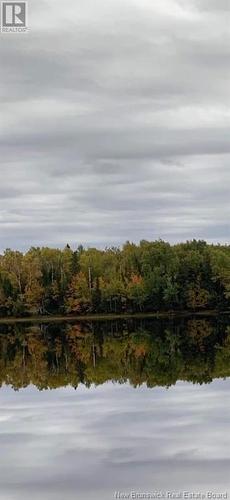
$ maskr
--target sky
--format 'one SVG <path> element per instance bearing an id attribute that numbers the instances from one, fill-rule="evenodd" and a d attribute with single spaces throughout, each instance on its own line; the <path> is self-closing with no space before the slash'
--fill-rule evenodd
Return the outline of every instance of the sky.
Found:
<path id="1" fill-rule="evenodd" d="M 1 451 L 0 460 L 0 477 L 1 481 L 0 500 L 64 500 L 116 500 L 115 492 L 125 492 L 131 500 L 131 492 L 143 493 L 138 498 L 147 498 L 147 493 L 162 492 L 168 500 L 167 492 L 179 492 L 202 493 L 204 500 L 208 500 L 207 492 L 230 494 L 229 466 L 230 455 L 229 419 L 230 415 L 229 398 L 230 382 L 228 378 L 202 386 L 179 382 L 174 387 L 149 389 L 144 386 L 135 389 L 128 384 L 122 385 L 111 382 L 94 388 L 78 387 L 76 391 L 70 387 L 49 391 L 39 391 L 32 387 L 16 392 L 8 387 L 2 387 L 0 395 L 1 409 L 0 419 L 1 423 L 0 436 Z"/>
<path id="2" fill-rule="evenodd" d="M 121 244 L 127 240 L 135 241 L 160 238 L 173 242 L 196 238 L 214 242 L 230 243 L 229 207 L 230 159 L 229 127 L 230 123 L 230 29 L 230 0 L 71 0 L 28 0 L 28 33 L 0 33 L 0 56 L 1 62 L 0 95 L 1 112 L 0 133 L 1 162 L 0 171 L 0 251 L 7 247 L 24 250 L 32 246 L 64 247 L 68 243 L 74 248 L 79 245 L 102 247 Z"/>

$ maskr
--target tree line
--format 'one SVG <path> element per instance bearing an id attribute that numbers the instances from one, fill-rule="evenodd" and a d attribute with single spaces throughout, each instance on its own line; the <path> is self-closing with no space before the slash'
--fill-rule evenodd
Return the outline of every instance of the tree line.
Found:
<path id="1" fill-rule="evenodd" d="M 114 247 L 101 250 L 96 248 L 84 248 L 80 245 L 77 250 L 73 250 L 67 245 L 63 250 L 51 248 L 32 248 L 25 253 L 8 249 L 0 256 L 0 316 L 15 316 L 26 315 L 112 313 L 129 313 L 179 310 L 225 309 L 230 307 L 230 245 L 210 245 L 200 239 L 174 245 L 161 241 L 148 242 L 144 240 L 137 244 L 126 242 L 121 249 Z"/>
<path id="2" fill-rule="evenodd" d="M 82 384 L 89 388 L 92 384 L 100 385 L 108 381 L 123 383 L 128 382 L 135 387 L 145 384 L 149 387 L 174 385 L 178 380 L 191 381 L 195 383 L 209 383 L 215 378 L 230 377 L 230 330 L 226 317 L 215 320 L 197 319 L 180 320 L 180 322 L 168 321 L 154 321 L 94 322 L 90 324 L 83 322 L 75 324 L 30 326 L 17 325 L 0 327 L 0 386 L 6 383 L 16 390 L 33 384 L 40 390 L 70 385 L 75 388 Z"/>

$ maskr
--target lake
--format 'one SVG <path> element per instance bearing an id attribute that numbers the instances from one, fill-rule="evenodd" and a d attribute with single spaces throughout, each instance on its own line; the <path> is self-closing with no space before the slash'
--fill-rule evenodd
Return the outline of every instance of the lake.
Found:
<path id="1" fill-rule="evenodd" d="M 116 498 L 211 499 L 227 498 L 230 494 L 230 423 L 230 318 L 221 316 L 217 318 L 189 318 L 161 320 L 129 320 L 48 324 L 28 324 L 0 325 L 0 375 L 1 379 L 0 400 L 0 500 L 79 500 L 108 500 Z"/>

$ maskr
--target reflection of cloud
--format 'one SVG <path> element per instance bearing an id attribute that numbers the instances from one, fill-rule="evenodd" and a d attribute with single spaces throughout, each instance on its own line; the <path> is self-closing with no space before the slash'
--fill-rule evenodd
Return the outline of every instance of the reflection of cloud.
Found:
<path id="1" fill-rule="evenodd" d="M 39 244 L 91 243 L 100 245 L 118 243 L 127 238 L 134 239 L 163 237 L 172 240 L 190 237 L 199 237 L 215 240 L 229 240 L 228 202 L 229 166 L 229 49 L 228 0 L 194 0 L 189 3 L 177 0 L 164 0 L 156 2 L 149 0 L 101 0 L 78 2 L 70 0 L 65 8 L 60 0 L 54 2 L 30 0 L 29 8 L 31 29 L 27 36 L 2 36 L 0 49 L 3 69 L 1 76 L 2 114 L 3 125 L 0 131 L 1 156 L 0 217 L 1 238 L 0 247 L 13 246 L 26 247 Z"/>
<path id="2" fill-rule="evenodd" d="M 76 392 L 69 388 L 40 392 L 30 387 L 17 393 L 7 388 L 3 388 L 0 393 L 0 415 L 5 417 L 1 423 L 0 438 L 1 452 L 0 463 L 0 500 L 6 499 L 29 500 L 32 496 L 36 500 L 42 498 L 49 500 L 72 500 L 76 498 L 87 499 L 106 500 L 112 497 L 114 491 L 133 488 L 151 491 L 158 489 L 188 489 L 197 491 L 211 489 L 218 491 L 230 490 L 228 475 L 230 463 L 230 447 L 229 426 L 230 410 L 227 397 L 230 387 L 230 380 L 214 382 L 208 386 L 196 386 L 182 382 L 167 390 L 161 388 L 149 389 L 143 387 L 135 390 L 129 386 L 107 383 L 100 387 L 87 389 L 81 385 Z"/>

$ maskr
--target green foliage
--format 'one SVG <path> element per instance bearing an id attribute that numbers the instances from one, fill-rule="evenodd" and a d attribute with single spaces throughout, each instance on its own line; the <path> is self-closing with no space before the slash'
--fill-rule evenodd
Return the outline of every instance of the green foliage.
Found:
<path id="1" fill-rule="evenodd" d="M 192 241 L 172 246 L 162 240 L 151 242 L 143 240 L 139 245 L 128 242 L 121 248 L 112 247 L 101 250 L 94 248 L 85 249 L 80 244 L 75 251 L 67 245 L 63 250 L 52 248 L 31 248 L 26 254 L 8 249 L 0 257 L 0 315 L 18 315 L 79 313 L 84 314 L 90 312 L 100 313 L 149 312 L 187 309 L 197 311 L 207 308 L 224 309 L 230 307 L 230 246 L 210 245 L 203 241 Z"/>

